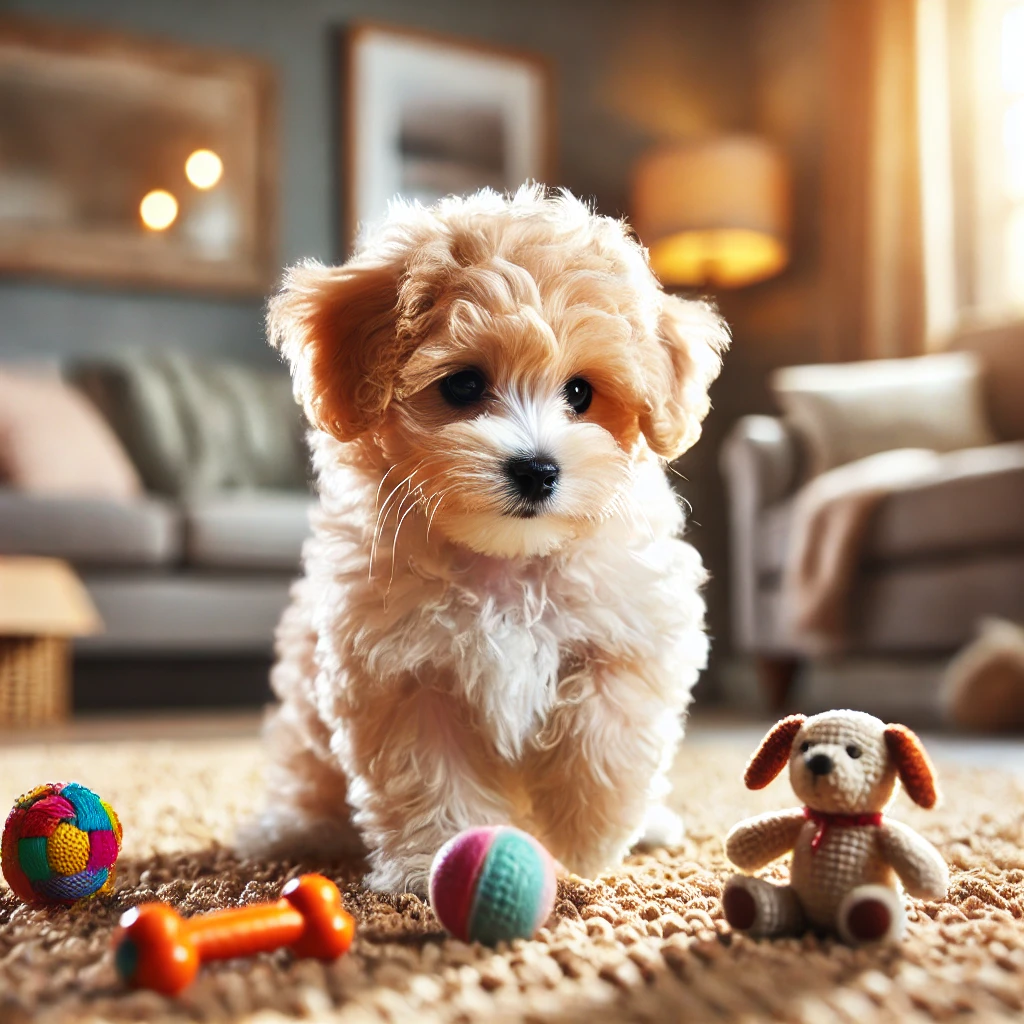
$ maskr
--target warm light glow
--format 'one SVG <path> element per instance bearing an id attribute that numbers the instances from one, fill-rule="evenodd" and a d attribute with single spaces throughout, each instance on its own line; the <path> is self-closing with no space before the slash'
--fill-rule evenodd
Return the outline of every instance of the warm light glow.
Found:
<path id="1" fill-rule="evenodd" d="M 200 149 L 191 153 L 185 164 L 185 172 L 190 183 L 198 189 L 204 190 L 212 188 L 219 182 L 223 173 L 223 163 L 220 157 L 213 151 L 206 149 Z"/>
<path id="2" fill-rule="evenodd" d="M 663 282 L 681 286 L 698 286 L 739 287 L 771 277 L 783 269 L 787 261 L 787 249 L 778 238 L 754 231 L 739 229 L 716 229 L 681 232 L 658 241 L 650 249 L 651 266 Z"/>
<path id="3" fill-rule="evenodd" d="M 168 228 L 176 219 L 178 212 L 178 202 L 172 194 L 164 190 L 158 189 L 151 191 L 144 196 L 140 204 L 140 215 L 144 225 L 152 231 L 162 231 Z"/>
<path id="4" fill-rule="evenodd" d="M 1004 112 L 1003 137 L 1006 159 L 1006 191 L 1012 199 L 1024 199 L 1024 97 L 1016 101 Z"/>
<path id="5" fill-rule="evenodd" d="M 737 288 L 778 274 L 788 263 L 790 188 L 788 169 L 779 152 L 764 140 L 746 135 L 709 138 L 695 143 L 662 146 L 644 155 L 635 168 L 631 200 L 631 220 L 642 242 L 648 247 L 652 269 L 666 286 Z"/>
<path id="6" fill-rule="evenodd" d="M 1005 12 L 1002 23 L 1001 42 L 1001 68 L 1004 89 L 1011 94 L 1024 91 L 1024 2 L 1011 7 Z"/>

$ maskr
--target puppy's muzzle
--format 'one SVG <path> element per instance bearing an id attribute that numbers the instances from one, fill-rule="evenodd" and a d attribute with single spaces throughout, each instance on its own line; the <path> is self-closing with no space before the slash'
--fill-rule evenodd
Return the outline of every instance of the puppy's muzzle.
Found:
<path id="1" fill-rule="evenodd" d="M 551 497 L 557 486 L 560 472 L 558 464 L 551 459 L 541 456 L 511 458 L 506 465 L 506 471 L 517 499 L 528 504 L 524 511 L 530 514 L 532 506 L 536 505 Z"/>
<path id="2" fill-rule="evenodd" d="M 834 763 L 828 755 L 822 753 L 818 753 L 805 760 L 806 767 L 815 777 L 825 776 L 831 773 L 834 768 Z"/>

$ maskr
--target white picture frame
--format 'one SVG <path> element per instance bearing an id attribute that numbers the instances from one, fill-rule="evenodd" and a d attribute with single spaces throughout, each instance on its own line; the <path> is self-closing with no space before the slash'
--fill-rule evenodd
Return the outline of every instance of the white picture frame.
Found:
<path id="1" fill-rule="evenodd" d="M 527 180 L 549 181 L 553 162 L 550 65 L 539 56 L 424 32 L 360 23 L 347 30 L 344 41 L 344 131 L 342 162 L 342 236 L 350 252 L 361 232 L 385 217 L 389 201 L 397 196 L 429 203 L 449 194 L 463 194 L 488 185 L 500 191 L 513 191 Z"/>

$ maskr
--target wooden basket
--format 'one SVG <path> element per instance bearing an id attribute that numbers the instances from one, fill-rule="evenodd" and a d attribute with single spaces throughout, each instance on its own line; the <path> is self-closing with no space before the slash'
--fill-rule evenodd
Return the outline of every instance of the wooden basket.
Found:
<path id="1" fill-rule="evenodd" d="M 70 645 L 66 638 L 46 636 L 42 637 L 0 637 L 0 727 L 39 725 L 66 720 L 69 707 Z"/>

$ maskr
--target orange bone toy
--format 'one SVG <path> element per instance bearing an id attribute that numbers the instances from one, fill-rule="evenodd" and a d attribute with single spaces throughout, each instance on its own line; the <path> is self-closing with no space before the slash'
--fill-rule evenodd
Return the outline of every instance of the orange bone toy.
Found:
<path id="1" fill-rule="evenodd" d="M 286 946 L 297 956 L 331 961 L 345 953 L 353 942 L 354 920 L 342 907 L 341 896 L 335 884 L 321 875 L 309 874 L 286 883 L 279 901 L 217 911 L 183 920 L 169 905 L 156 902 L 141 905 L 123 914 L 115 941 L 115 964 L 122 979 L 133 987 L 148 988 L 167 995 L 176 995 L 192 982 L 202 962 L 248 956 Z"/>

